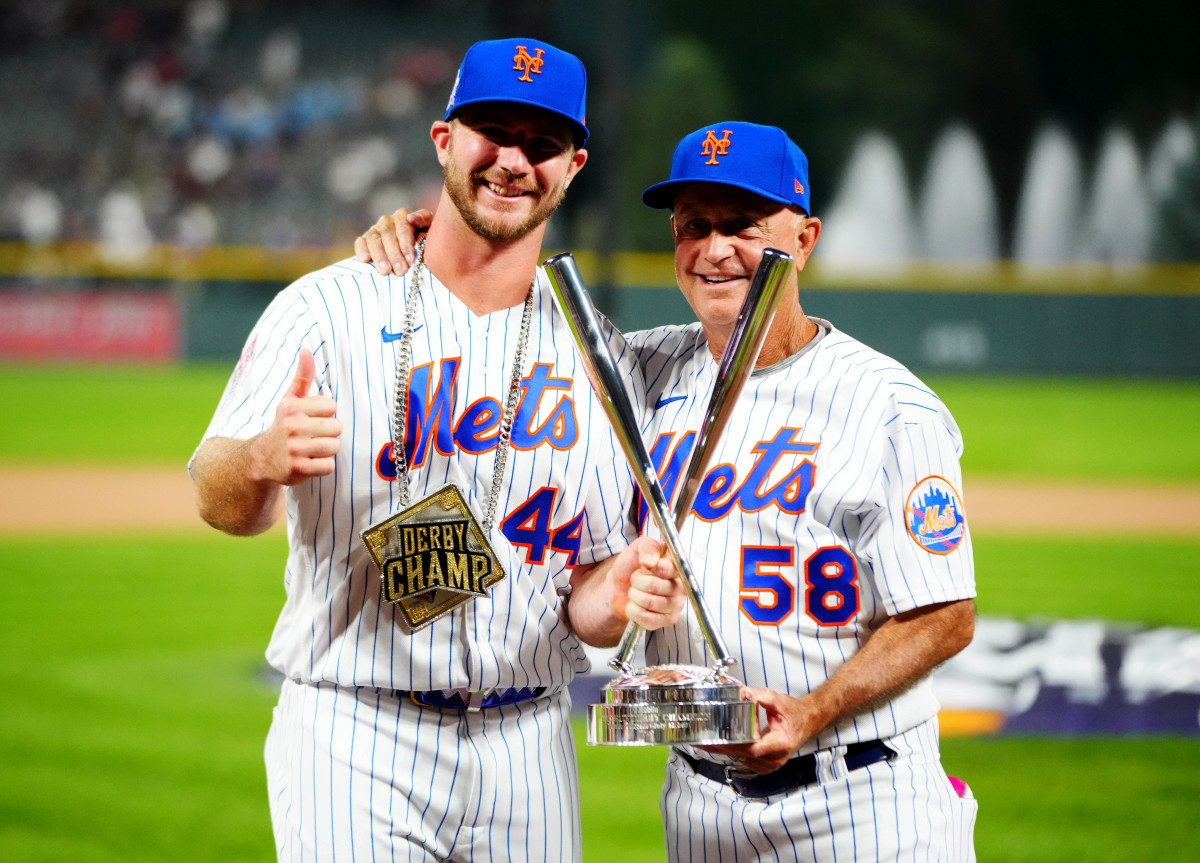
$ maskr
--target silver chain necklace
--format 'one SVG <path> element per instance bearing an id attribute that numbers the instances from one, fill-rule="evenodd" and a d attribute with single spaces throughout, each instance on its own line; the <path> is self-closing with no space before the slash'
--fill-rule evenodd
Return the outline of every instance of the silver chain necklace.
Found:
<path id="1" fill-rule="evenodd" d="M 423 257 L 426 237 L 422 237 L 417 244 L 415 258 L 409 278 L 409 288 L 406 301 L 405 321 L 396 360 L 397 379 L 393 421 L 393 457 L 396 467 L 401 508 L 407 508 L 410 503 L 410 489 L 405 448 L 408 407 L 407 389 L 412 357 L 412 342 L 420 291 L 421 271 L 424 267 Z M 533 295 L 537 279 L 535 272 L 524 306 L 521 326 L 512 373 L 512 378 L 502 416 L 498 435 L 492 485 L 482 526 L 485 532 L 490 531 L 498 501 L 518 399 L 524 355 L 531 326 Z"/>

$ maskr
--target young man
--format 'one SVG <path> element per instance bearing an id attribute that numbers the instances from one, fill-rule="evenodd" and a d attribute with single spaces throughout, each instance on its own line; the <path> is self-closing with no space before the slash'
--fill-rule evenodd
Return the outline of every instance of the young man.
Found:
<path id="1" fill-rule="evenodd" d="M 586 160 L 585 71 L 577 58 L 534 39 L 477 42 L 465 55 L 444 117 L 430 131 L 445 178 L 440 206 L 406 278 L 385 277 L 349 259 L 306 276 L 279 294 L 255 327 L 190 468 L 205 520 L 238 536 L 260 533 L 286 511 L 290 549 L 283 581 L 287 596 L 266 655 L 285 677 L 264 754 L 279 859 L 515 859 L 570 860 L 580 858 L 576 768 L 566 685 L 587 661 L 567 622 L 565 604 L 574 568 L 601 576 L 613 603 L 650 628 L 674 619 L 683 600 L 678 582 L 650 577 L 631 584 L 638 553 L 618 502 L 629 499 L 633 487 L 618 446 L 572 350 L 570 335 L 536 266 L 546 222 Z M 631 354 L 613 333 L 635 399 L 643 387 Z M 623 572 L 595 564 L 623 551 Z"/>
<path id="2" fill-rule="evenodd" d="M 794 275 L 763 347 L 681 534 L 715 623 L 739 664 L 734 668 L 766 715 L 766 728 L 754 743 L 702 750 L 679 746 L 669 756 L 662 804 L 668 854 L 671 860 L 972 860 L 976 802 L 960 796 L 940 764 L 935 700 L 927 674 L 968 644 L 973 634 L 975 585 L 971 544 L 959 491 L 962 439 L 954 420 L 936 395 L 901 365 L 802 310 Z M 645 436 L 668 496 L 675 491 L 749 283 L 766 247 L 788 252 L 802 270 L 820 235 L 820 221 L 811 217 L 807 158 L 779 128 L 727 121 L 691 133 L 677 145 L 668 179 L 644 191 L 647 206 L 671 209 L 677 281 L 699 322 L 627 335 L 645 375 L 648 412 Z M 649 664 L 712 662 L 689 608 L 677 624 L 651 633 L 646 644 Z M 612 645 L 620 631 L 619 622 L 605 616 L 607 596 L 580 578 L 571 618 L 584 641 Z M 385 254 L 378 226 L 362 238 L 373 256 Z"/>

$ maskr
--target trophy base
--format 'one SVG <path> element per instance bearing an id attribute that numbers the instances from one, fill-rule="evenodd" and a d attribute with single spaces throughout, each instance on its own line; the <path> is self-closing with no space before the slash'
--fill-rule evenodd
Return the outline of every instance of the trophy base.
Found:
<path id="1" fill-rule="evenodd" d="M 751 742 L 758 732 L 756 703 L 740 699 L 740 683 L 719 669 L 681 665 L 665 665 L 641 669 L 610 682 L 604 689 L 604 702 L 588 706 L 588 745 L 643 746 L 683 744 L 706 745 Z"/>

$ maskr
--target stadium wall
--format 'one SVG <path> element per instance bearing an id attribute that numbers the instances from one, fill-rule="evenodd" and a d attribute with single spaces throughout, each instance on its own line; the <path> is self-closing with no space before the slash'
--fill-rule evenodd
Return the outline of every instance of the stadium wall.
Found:
<path id="1" fill-rule="evenodd" d="M 1024 373 L 1184 376 L 1200 376 L 1200 296 L 953 292 L 916 290 L 802 290 L 801 300 L 806 313 L 828 319 L 842 330 L 916 370 Z M 619 308 L 613 318 L 623 330 L 691 320 L 690 310 L 678 291 L 627 287 L 618 291 Z"/>
<path id="2" fill-rule="evenodd" d="M 972 270 L 916 266 L 868 279 L 821 272 L 815 261 L 801 277 L 802 304 L 808 313 L 832 320 L 839 328 L 921 372 L 957 371 L 1194 377 L 1200 373 L 1200 266 L 1117 268 L 1072 268 L 1031 274 L 1006 265 Z M 199 251 L 157 247 L 136 263 L 107 261 L 93 246 L 51 247 L 34 250 L 0 243 L 0 360 L 233 361 L 261 310 L 293 277 L 345 256 L 346 249 L 273 250 L 244 247 L 216 247 Z M 601 309 L 625 331 L 693 320 L 690 309 L 676 288 L 669 254 L 618 254 L 606 261 L 583 251 L 575 255 Z M 84 340 L 81 333 L 106 332 L 113 338 Z"/>

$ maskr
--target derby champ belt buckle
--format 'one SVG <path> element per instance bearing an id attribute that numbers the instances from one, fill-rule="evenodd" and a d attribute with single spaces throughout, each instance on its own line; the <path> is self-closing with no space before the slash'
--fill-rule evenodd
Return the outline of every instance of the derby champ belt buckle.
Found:
<path id="1" fill-rule="evenodd" d="M 419 629 L 474 598 L 488 596 L 488 588 L 503 579 L 506 574 L 459 489 L 449 483 L 391 517 L 362 531 L 361 536 L 381 575 L 384 600 L 399 605 L 408 626 L 413 630 Z"/>

